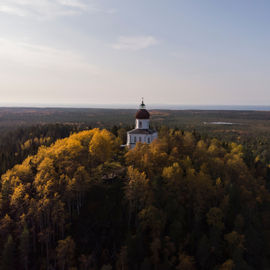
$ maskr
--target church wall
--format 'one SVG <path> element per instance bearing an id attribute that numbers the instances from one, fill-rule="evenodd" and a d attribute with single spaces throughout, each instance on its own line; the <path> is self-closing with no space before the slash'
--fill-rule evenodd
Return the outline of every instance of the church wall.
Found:
<path id="1" fill-rule="evenodd" d="M 154 134 L 146 134 L 148 135 L 142 134 L 128 134 L 127 139 L 127 145 L 131 145 L 132 146 L 131 148 L 135 147 L 136 143 L 138 142 L 145 143 L 149 144 L 150 143 L 155 139 L 158 137 L 157 133 L 152 133 Z"/>
<path id="2" fill-rule="evenodd" d="M 156 132 L 152 134 L 152 141 L 157 138 L 158 138 L 158 133 Z"/>
<path id="3" fill-rule="evenodd" d="M 149 129 L 149 119 L 136 119 L 136 129 Z"/>

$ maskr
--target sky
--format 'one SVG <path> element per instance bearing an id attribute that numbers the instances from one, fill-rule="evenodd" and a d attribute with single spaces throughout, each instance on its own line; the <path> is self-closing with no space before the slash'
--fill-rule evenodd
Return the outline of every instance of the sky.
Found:
<path id="1" fill-rule="evenodd" d="M 270 105 L 270 0 L 264 0 L 135 0 L 0 0 L 0 104 L 114 104 L 137 104 L 143 96 L 146 104 L 213 105 Z"/>

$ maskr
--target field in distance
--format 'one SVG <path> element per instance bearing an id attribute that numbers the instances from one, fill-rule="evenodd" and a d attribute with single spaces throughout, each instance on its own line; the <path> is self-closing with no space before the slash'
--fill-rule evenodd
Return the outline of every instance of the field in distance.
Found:
<path id="1" fill-rule="evenodd" d="M 270 111 L 241 111 L 219 110 L 150 110 L 151 116 L 151 123 L 153 127 L 158 128 L 164 125 L 173 128 L 177 128 L 185 130 L 196 130 L 202 133 L 206 133 L 213 132 L 217 134 L 221 133 L 250 134 L 266 134 L 270 132 Z M 75 108 L 0 108 L 0 132 L 6 131 L 17 127 L 28 126 L 39 124 L 52 124 L 56 123 L 74 125 L 81 125 L 104 128 L 110 128 L 115 125 L 117 126 L 130 127 L 134 125 L 135 114 L 136 110 L 132 109 L 119 109 Z"/>

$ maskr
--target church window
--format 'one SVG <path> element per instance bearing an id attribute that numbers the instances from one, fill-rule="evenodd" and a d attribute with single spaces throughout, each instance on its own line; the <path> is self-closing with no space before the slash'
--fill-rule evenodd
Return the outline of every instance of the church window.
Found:
<path id="1" fill-rule="evenodd" d="M 141 142 L 141 137 L 139 137 L 139 142 Z"/>
<path id="2" fill-rule="evenodd" d="M 148 143 L 150 143 L 150 138 L 148 136 Z"/>
<path id="3" fill-rule="evenodd" d="M 139 126 L 141 129 L 142 125 L 142 122 L 140 120 L 139 122 Z"/>
<path id="4" fill-rule="evenodd" d="M 136 143 L 136 136 L 134 136 L 134 143 Z"/>

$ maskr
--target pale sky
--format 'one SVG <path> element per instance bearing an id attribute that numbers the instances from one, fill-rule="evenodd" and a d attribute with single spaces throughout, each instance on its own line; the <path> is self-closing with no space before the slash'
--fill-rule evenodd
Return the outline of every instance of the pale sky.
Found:
<path id="1" fill-rule="evenodd" d="M 0 103 L 39 104 L 131 104 L 138 103 L 143 95 L 147 104 L 232 105 L 270 105 L 270 0 L 112 0 L 0 0 Z"/>

